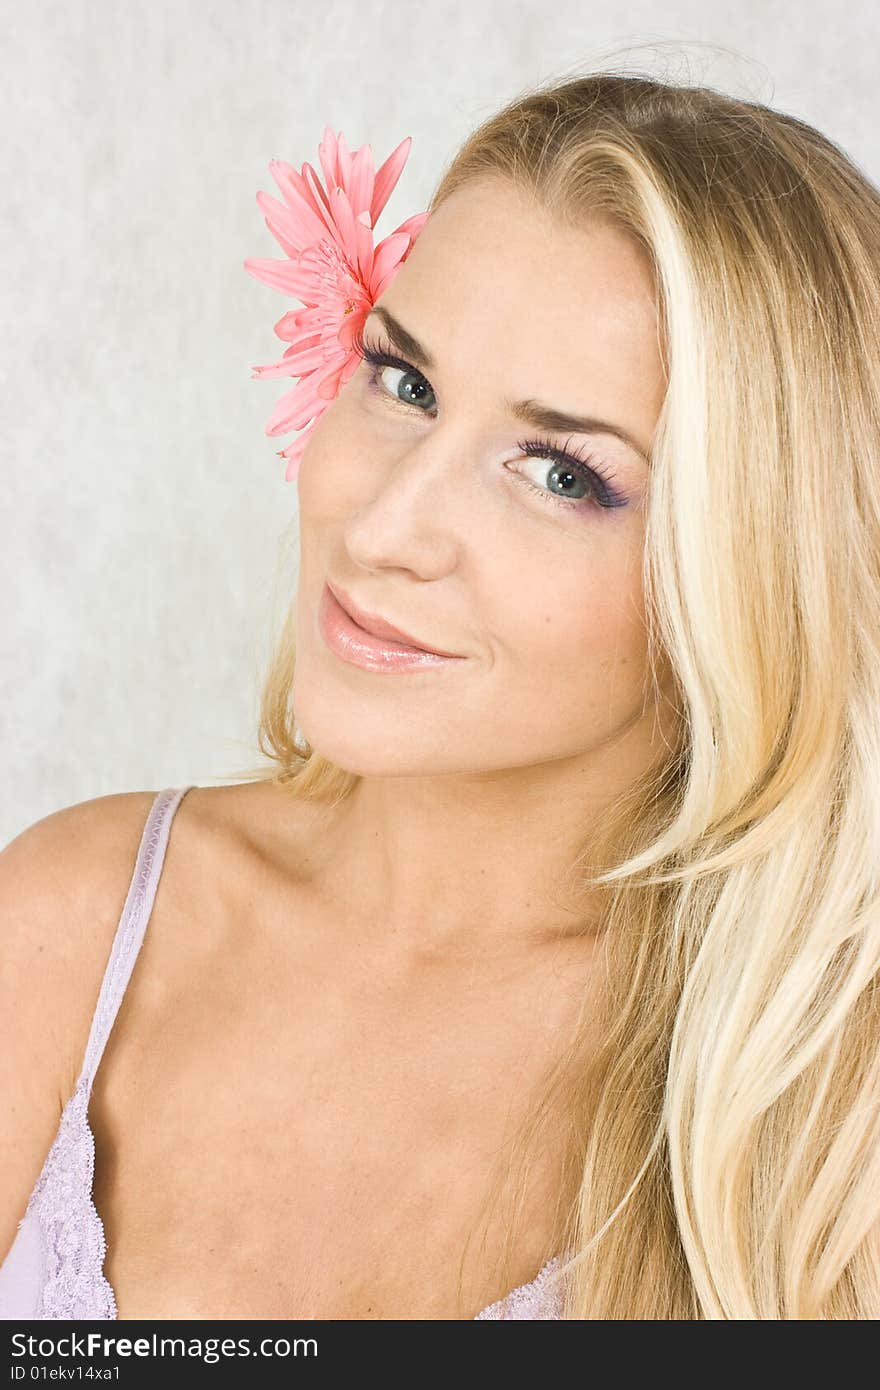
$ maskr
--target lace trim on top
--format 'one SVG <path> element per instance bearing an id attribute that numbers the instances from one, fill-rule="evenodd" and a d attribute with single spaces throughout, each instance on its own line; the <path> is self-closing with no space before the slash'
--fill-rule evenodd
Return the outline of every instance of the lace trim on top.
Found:
<path id="1" fill-rule="evenodd" d="M 107 1248 L 103 1224 L 93 1200 L 95 1142 L 87 1114 L 93 1080 L 137 956 L 154 895 L 172 817 L 168 813 L 189 788 L 164 790 L 156 796 L 142 834 L 137 862 L 105 972 L 87 1045 L 84 1063 L 75 1090 L 62 1111 L 58 1131 L 27 1205 L 40 1223 L 46 1255 L 46 1273 L 36 1317 L 68 1319 L 116 1319 L 118 1315 L 114 1291 L 102 1272 Z"/>
<path id="2" fill-rule="evenodd" d="M 118 1317 L 115 1295 L 102 1271 L 107 1247 L 103 1225 L 92 1198 L 95 1155 L 94 1138 L 86 1118 L 90 1087 L 85 1076 L 64 1108 L 56 1137 L 29 1202 L 28 1211 L 33 1210 L 41 1226 L 46 1254 L 45 1276 L 35 1317 L 47 1319 L 114 1319 Z"/>
<path id="3" fill-rule="evenodd" d="M 553 1277 L 561 1262 L 561 1256 L 557 1255 L 545 1264 L 533 1281 L 518 1287 L 477 1314 L 474 1320 L 552 1320 L 561 1319 L 563 1302 L 560 1281 Z"/>

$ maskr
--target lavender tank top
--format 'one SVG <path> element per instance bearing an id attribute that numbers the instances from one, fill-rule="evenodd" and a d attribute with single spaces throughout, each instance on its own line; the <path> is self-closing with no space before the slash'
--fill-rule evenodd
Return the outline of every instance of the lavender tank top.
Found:
<path id="1" fill-rule="evenodd" d="M 118 1317 L 114 1292 L 103 1272 L 106 1244 L 103 1225 L 92 1198 L 95 1146 L 87 1112 L 94 1078 L 141 946 L 158 886 L 173 816 L 191 785 L 159 791 L 147 817 L 127 894 L 102 981 L 79 1079 L 61 1114 L 59 1126 L 9 1250 L 0 1268 L 0 1319 L 112 1320 Z M 477 1314 L 476 1319 L 557 1319 L 562 1317 L 562 1297 L 558 1279 L 553 1277 L 562 1257 L 557 1255 L 544 1266 L 532 1282 L 518 1287 Z"/>

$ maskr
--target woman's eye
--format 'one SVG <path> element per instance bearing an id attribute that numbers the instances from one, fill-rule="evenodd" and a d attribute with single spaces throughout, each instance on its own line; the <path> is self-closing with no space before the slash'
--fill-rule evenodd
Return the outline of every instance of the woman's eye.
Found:
<path id="1" fill-rule="evenodd" d="M 546 456 L 537 456 L 529 459 L 522 471 L 525 480 L 554 499 L 575 502 L 585 500 L 602 501 L 602 490 L 589 472 L 565 461 L 555 460 Z"/>
<path id="2" fill-rule="evenodd" d="M 525 458 L 526 463 L 513 470 L 521 481 L 544 499 L 559 506 L 580 510 L 597 507 L 604 510 L 627 506 L 627 499 L 612 482 L 614 476 L 603 462 L 593 456 L 581 457 L 569 449 L 561 449 L 548 439 L 519 440 L 518 446 Z M 531 470 L 536 478 L 534 483 L 526 474 Z"/>
<path id="3" fill-rule="evenodd" d="M 424 406 L 426 396 L 433 400 L 433 392 L 423 376 L 413 369 L 404 369 L 388 364 L 374 364 L 370 373 L 369 381 L 372 386 L 403 404 Z M 380 385 L 380 379 L 391 373 L 391 380 L 386 379 Z"/>

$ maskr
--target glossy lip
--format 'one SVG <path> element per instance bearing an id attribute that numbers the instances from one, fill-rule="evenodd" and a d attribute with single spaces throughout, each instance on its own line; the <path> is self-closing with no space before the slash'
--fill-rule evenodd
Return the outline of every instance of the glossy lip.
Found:
<path id="1" fill-rule="evenodd" d="M 359 608 L 347 594 L 336 585 L 327 580 L 327 586 L 339 604 L 356 624 L 375 637 L 400 644 L 417 652 L 423 652 L 446 657 L 456 657 L 458 654 L 424 645 L 411 635 L 392 625 L 378 615 L 369 613 Z"/>
<path id="2" fill-rule="evenodd" d="M 338 600 L 329 585 L 325 582 L 316 612 L 316 626 L 321 639 L 332 653 L 346 664 L 375 673 L 409 672 L 450 666 L 466 659 L 459 656 L 449 656 L 376 636 L 359 625 Z"/>

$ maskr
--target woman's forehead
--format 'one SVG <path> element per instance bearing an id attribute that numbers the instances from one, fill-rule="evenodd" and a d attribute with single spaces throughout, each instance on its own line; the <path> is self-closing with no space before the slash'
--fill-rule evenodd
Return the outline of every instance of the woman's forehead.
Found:
<path id="1" fill-rule="evenodd" d="M 395 344 L 426 375 L 440 372 L 452 387 L 479 372 L 481 389 L 496 396 L 500 407 L 512 399 L 534 398 L 572 414 L 596 416 L 616 422 L 649 448 L 667 385 L 658 337 L 654 289 L 645 257 L 634 241 L 606 223 L 574 230 L 528 204 L 515 188 L 493 185 L 461 188 L 431 214 L 405 262 L 379 303 L 422 349 L 406 354 L 407 342 Z M 376 313 L 370 327 L 381 329 Z"/>
<path id="2" fill-rule="evenodd" d="M 386 295 L 399 305 L 403 318 L 404 296 L 408 313 L 467 322 L 472 335 L 481 328 L 502 333 L 516 327 L 525 335 L 539 332 L 545 322 L 551 332 L 564 322 L 577 339 L 589 340 L 593 331 L 656 334 L 655 288 L 648 259 L 636 240 L 606 221 L 573 228 L 526 200 L 518 189 L 498 181 L 460 188 L 431 214 Z"/>

